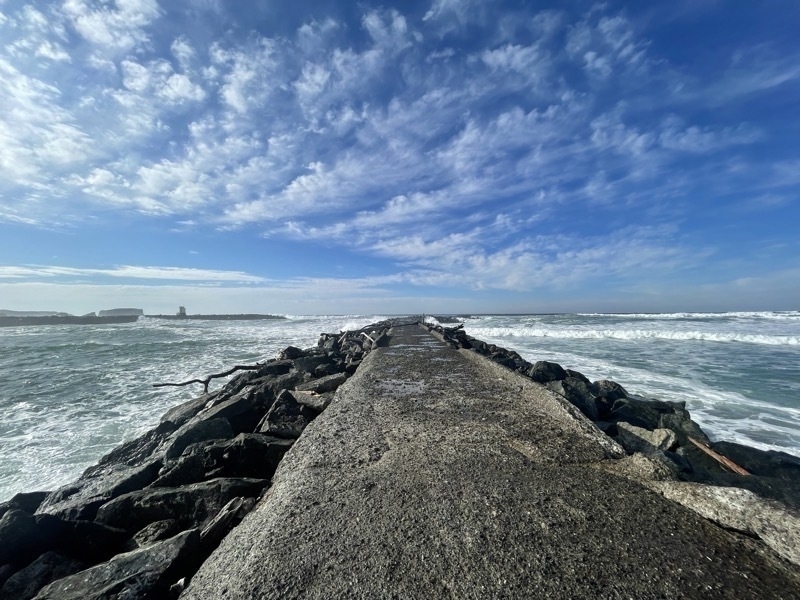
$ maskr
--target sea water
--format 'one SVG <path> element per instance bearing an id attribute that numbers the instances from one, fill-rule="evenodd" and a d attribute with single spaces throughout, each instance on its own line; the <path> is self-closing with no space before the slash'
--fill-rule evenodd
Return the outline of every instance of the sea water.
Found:
<path id="1" fill-rule="evenodd" d="M 304 348 L 316 345 L 321 333 L 357 329 L 387 317 L 379 315 L 354 316 L 288 316 L 280 319 L 241 321 L 162 320 L 142 317 L 136 323 L 93 325 L 56 325 L 0 328 L 0 502 L 21 491 L 50 490 L 76 479 L 83 470 L 116 446 L 153 428 L 168 409 L 202 393 L 202 386 L 152 388 L 156 382 L 181 382 L 225 371 L 236 365 L 251 364 L 274 357 L 288 345 Z M 225 379 L 212 380 L 211 391 L 225 385 Z"/>
<path id="2" fill-rule="evenodd" d="M 202 393 L 201 386 L 153 388 L 154 382 L 180 382 L 275 357 L 285 346 L 315 346 L 320 333 L 357 329 L 388 317 L 381 315 L 344 316 L 295 316 L 263 321 L 180 321 L 142 318 L 131 324 L 0 328 L 0 502 L 18 492 L 51 489 L 70 482 L 112 448 L 153 428 L 167 409 Z M 766 313 L 678 314 L 487 315 L 462 318 L 469 335 L 515 350 L 529 361 L 550 360 L 584 373 L 593 380 L 607 378 L 619 382 L 631 393 L 668 400 L 685 400 L 694 419 L 715 439 L 726 439 L 800 455 L 800 312 Z M 211 390 L 224 386 L 225 379 L 213 380 Z"/>

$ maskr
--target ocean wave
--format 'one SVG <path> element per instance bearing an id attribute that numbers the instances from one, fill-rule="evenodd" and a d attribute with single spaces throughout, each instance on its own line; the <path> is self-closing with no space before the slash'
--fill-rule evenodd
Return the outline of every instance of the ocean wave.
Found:
<path id="1" fill-rule="evenodd" d="M 748 319 L 800 320 L 800 311 L 761 311 L 757 312 L 727 312 L 715 313 L 693 312 L 659 313 L 576 313 L 576 316 L 587 317 L 617 318 L 638 319 L 663 319 L 667 320 L 684 319 L 729 319 L 733 318 Z"/>
<path id="2" fill-rule="evenodd" d="M 606 339 L 629 340 L 655 339 L 681 341 L 697 341 L 734 342 L 769 345 L 784 345 L 793 346 L 800 345 L 800 336 L 791 336 L 694 331 L 679 331 L 632 329 L 591 329 L 565 328 L 561 329 L 534 327 L 468 327 L 468 333 L 480 340 L 484 337 L 499 338 L 515 338 L 534 337 L 564 339 Z"/>

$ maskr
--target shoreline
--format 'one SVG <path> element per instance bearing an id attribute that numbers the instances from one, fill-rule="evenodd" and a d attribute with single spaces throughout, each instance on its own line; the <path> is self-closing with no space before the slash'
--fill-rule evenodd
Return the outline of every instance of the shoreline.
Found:
<path id="1" fill-rule="evenodd" d="M 350 378 L 373 349 L 386 346 L 394 320 L 339 334 L 322 334 L 316 347 L 303 350 L 287 346 L 279 357 L 259 364 L 257 369 L 238 374 L 218 390 L 197 397 L 166 412 L 158 427 L 110 452 L 74 482 L 55 491 L 21 493 L 0 505 L 0 542 L 8 542 L 9 530 L 18 534 L 0 557 L 0 586 L 29 582 L 43 562 L 51 561 L 49 575 L 39 575 L 39 588 L 70 579 L 74 573 L 103 571 L 97 565 L 129 568 L 132 555 L 142 560 L 156 551 L 173 553 L 151 585 L 165 594 L 181 577 L 191 577 L 226 534 L 250 512 L 267 490 L 282 457 L 302 434 L 303 429 L 328 407 L 338 387 Z M 461 328 L 424 327 L 452 348 L 475 355 L 547 389 L 573 406 L 573 420 L 587 419 L 624 453 L 612 462 L 624 476 L 631 476 L 631 467 L 657 474 L 659 481 L 671 480 L 753 492 L 797 510 L 800 506 L 800 460 L 785 453 L 764 451 L 724 442 L 710 443 L 682 405 L 632 396 L 614 382 L 590 382 L 579 373 L 544 361 L 532 365 L 515 353 L 467 336 Z M 754 474 L 745 476 L 731 473 L 689 440 L 706 441 L 711 449 L 724 451 Z M 66 548 L 89 541 L 95 548 L 94 554 L 65 556 Z"/>

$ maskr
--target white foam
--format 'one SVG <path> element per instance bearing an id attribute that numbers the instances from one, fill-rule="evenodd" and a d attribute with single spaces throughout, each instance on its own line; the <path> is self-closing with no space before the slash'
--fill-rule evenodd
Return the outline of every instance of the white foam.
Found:
<path id="1" fill-rule="evenodd" d="M 738 342 L 755 344 L 800 346 L 800 336 L 786 335 L 766 335 L 742 333 L 724 333 L 718 332 L 639 329 L 586 329 L 575 327 L 471 327 L 468 332 L 475 337 L 481 339 L 485 336 L 497 338 L 546 338 L 569 339 L 603 339 L 634 340 L 655 339 L 684 341 L 697 340 L 717 342 Z"/>

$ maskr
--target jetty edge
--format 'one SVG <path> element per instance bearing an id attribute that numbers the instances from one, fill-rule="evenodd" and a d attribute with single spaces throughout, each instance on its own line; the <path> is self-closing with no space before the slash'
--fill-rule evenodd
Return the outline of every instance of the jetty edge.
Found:
<path id="1" fill-rule="evenodd" d="M 571 390 L 579 374 L 544 364 L 528 365 L 515 354 L 469 338 L 462 330 L 422 328 L 412 319 L 375 324 L 359 331 L 323 335 L 316 349 L 289 348 L 262 369 L 241 374 L 220 389 L 170 410 L 156 429 L 114 450 L 72 484 L 54 492 L 22 493 L 0 507 L 0 597 L 29 598 L 176 597 L 190 579 L 184 598 L 357 597 L 621 597 L 800 598 L 800 577 L 791 552 L 799 547 L 797 514 L 791 507 L 738 488 L 687 482 L 681 448 L 624 450 L 619 419 L 614 439 L 603 432 L 555 388 Z M 612 419 L 624 415 L 625 397 L 644 414 L 644 402 L 607 383 L 586 383 L 598 406 L 616 394 Z M 677 498 L 686 503 L 715 508 L 704 518 L 667 498 Z M 781 473 L 746 477 L 789 480 L 791 460 Z"/>

